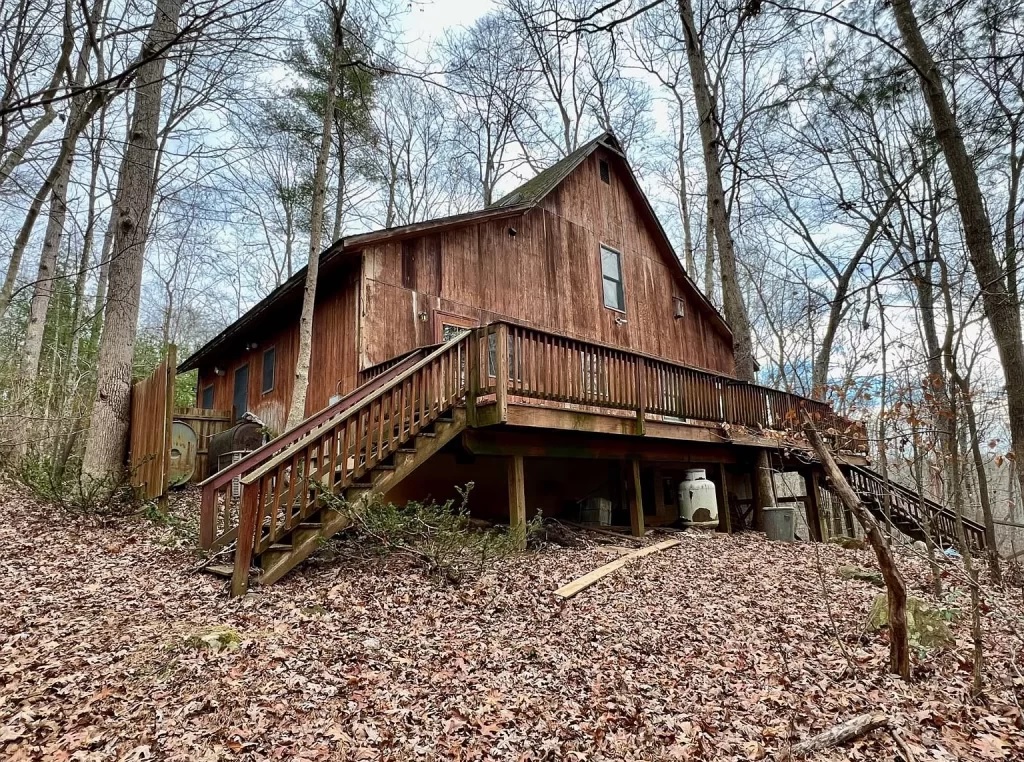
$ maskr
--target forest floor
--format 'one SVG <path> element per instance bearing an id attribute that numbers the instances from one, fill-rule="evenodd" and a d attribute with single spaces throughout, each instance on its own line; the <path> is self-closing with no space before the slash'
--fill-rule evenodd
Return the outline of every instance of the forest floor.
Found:
<path id="1" fill-rule="evenodd" d="M 223 581 L 195 572 L 199 559 L 183 528 L 134 519 L 71 518 L 0 483 L 0 758 L 7 760 L 263 760 L 548 759 L 552 760 L 771 759 L 794 743 L 866 710 L 886 712 L 915 760 L 1023 760 L 1024 746 L 1020 708 L 1024 684 L 1011 659 L 1022 656 L 1022 592 L 986 590 L 986 705 L 969 702 L 971 647 L 966 616 L 954 620 L 955 648 L 915 656 L 915 681 L 908 684 L 886 674 L 886 635 L 865 635 L 863 625 L 877 588 L 836 576 L 840 565 L 874 566 L 870 553 L 829 546 L 771 543 L 756 535 L 680 534 L 681 545 L 635 562 L 566 602 L 551 591 L 611 559 L 607 550 L 553 548 L 503 561 L 483 577 L 456 587 L 430 579 L 399 560 L 338 557 L 305 566 L 276 586 L 230 601 Z M 890 731 L 880 730 L 813 759 L 902 760 Z M 240 635 L 238 646 L 211 651 L 198 636 L 228 626 Z M 915 594 L 925 596 L 926 566 L 910 558 L 902 564 Z M 959 611 L 968 599 L 951 565 L 945 607 Z"/>

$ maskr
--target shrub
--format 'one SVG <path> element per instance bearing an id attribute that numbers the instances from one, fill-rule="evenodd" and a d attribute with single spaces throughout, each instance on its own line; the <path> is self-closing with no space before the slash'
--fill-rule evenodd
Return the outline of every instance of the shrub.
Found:
<path id="1" fill-rule="evenodd" d="M 366 502 L 355 505 L 330 497 L 327 502 L 334 502 L 333 508 L 349 515 L 360 539 L 384 553 L 401 555 L 410 558 L 430 574 L 453 584 L 478 576 L 493 561 L 517 553 L 522 539 L 510 531 L 497 528 L 476 528 L 470 521 L 468 499 L 473 486 L 472 482 L 458 489 L 459 499 L 440 503 L 411 501 L 402 507 L 383 502 L 378 496 Z M 538 525 L 536 519 L 526 527 L 527 537 L 534 533 Z"/>
<path id="2" fill-rule="evenodd" d="M 101 515 L 126 515 L 137 508 L 137 502 L 130 486 L 124 477 L 100 480 L 83 477 L 78 469 L 70 466 L 61 468 L 49 458 L 43 456 L 29 455 L 20 460 L 15 475 L 36 497 L 74 513 Z"/>

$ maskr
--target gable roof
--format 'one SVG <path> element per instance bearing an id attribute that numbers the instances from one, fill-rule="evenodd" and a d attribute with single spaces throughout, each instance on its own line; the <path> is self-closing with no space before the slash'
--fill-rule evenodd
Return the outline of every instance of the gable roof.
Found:
<path id="1" fill-rule="evenodd" d="M 728 336 L 732 335 L 731 329 L 720 312 L 685 270 L 653 208 L 642 189 L 616 137 L 609 131 L 605 131 L 487 207 L 475 211 L 344 237 L 325 249 L 320 256 L 321 268 L 347 254 L 358 254 L 364 246 L 388 240 L 398 240 L 479 222 L 521 215 L 536 207 L 575 170 L 600 148 L 610 151 L 624 168 L 629 192 L 640 210 L 656 232 L 656 236 L 675 266 L 676 273 L 692 288 L 707 309 L 715 325 Z M 286 299 L 296 297 L 303 290 L 306 271 L 304 266 L 237 320 L 183 361 L 178 368 L 178 372 L 185 372 L 199 367 L 236 336 L 266 315 L 271 308 L 282 305 Z"/>
<path id="2" fill-rule="evenodd" d="M 491 208 L 512 206 L 523 204 L 536 205 L 553 190 L 577 168 L 599 147 L 603 147 L 613 152 L 625 160 L 625 156 L 618 141 L 612 133 L 607 131 L 583 145 L 497 201 L 492 204 Z"/>

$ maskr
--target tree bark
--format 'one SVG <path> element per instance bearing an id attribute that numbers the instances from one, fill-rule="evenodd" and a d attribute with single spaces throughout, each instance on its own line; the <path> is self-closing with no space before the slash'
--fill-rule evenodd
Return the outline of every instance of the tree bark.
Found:
<path id="1" fill-rule="evenodd" d="M 808 417 L 804 423 L 804 431 L 827 475 L 845 507 L 855 516 L 865 531 L 868 541 L 875 553 L 887 589 L 889 627 L 890 631 L 890 671 L 906 680 L 910 680 L 910 656 L 909 639 L 906 615 L 907 587 L 878 524 L 870 514 L 840 470 L 834 458 Z"/>
<path id="2" fill-rule="evenodd" d="M 83 474 L 95 480 L 109 480 L 123 471 L 130 419 L 130 396 L 145 247 L 153 198 L 153 188 L 165 64 L 166 59 L 157 53 L 170 43 L 177 29 L 182 0 L 157 0 L 154 18 L 139 56 L 146 62 L 139 67 L 132 119 L 120 172 L 118 190 L 111 213 L 117 217 L 108 279 L 108 293 L 98 357 L 97 384 L 82 468 Z"/>
<path id="3" fill-rule="evenodd" d="M 1005 376 L 1012 445 L 1017 456 L 1024 457 L 1024 344 L 1022 340 L 1019 306 L 1007 287 L 1006 274 L 995 252 L 993 241 L 993 231 L 976 171 L 966 147 L 933 56 L 924 38 L 910 0 L 893 0 L 892 5 L 894 16 L 908 57 L 916 69 L 938 143 L 944 155 L 954 189 L 969 257 L 980 286 L 983 309 L 993 334 Z M 1024 489 L 1024 468 L 1017 473 Z"/>
<path id="4" fill-rule="evenodd" d="M 333 20 L 332 36 L 333 44 L 322 127 L 321 141 L 314 169 L 311 205 L 309 255 L 299 327 L 299 342 L 291 401 L 286 426 L 286 430 L 296 426 L 304 419 L 312 345 L 313 324 L 321 245 L 323 235 L 327 172 L 331 148 L 332 133 L 339 75 L 339 63 L 341 51 L 341 26 L 346 6 L 343 1 L 340 6 L 332 7 Z"/>
<path id="5" fill-rule="evenodd" d="M 860 737 L 873 730 L 890 725 L 889 717 L 881 713 L 867 713 L 850 719 L 831 728 L 807 740 L 794 745 L 788 752 L 780 756 L 780 761 L 807 754 L 812 752 L 824 750 L 838 746 Z"/>
<path id="6" fill-rule="evenodd" d="M 715 99 L 708 83 L 705 59 L 696 28 L 691 0 L 679 0 L 679 13 L 684 33 L 688 62 L 698 114 L 700 133 L 707 179 L 707 188 L 711 225 L 715 233 L 722 286 L 723 309 L 725 317 L 733 332 L 733 341 L 737 377 L 751 382 L 755 375 L 752 335 L 748 316 L 739 282 L 734 244 L 730 229 L 719 154 L 720 140 Z"/>

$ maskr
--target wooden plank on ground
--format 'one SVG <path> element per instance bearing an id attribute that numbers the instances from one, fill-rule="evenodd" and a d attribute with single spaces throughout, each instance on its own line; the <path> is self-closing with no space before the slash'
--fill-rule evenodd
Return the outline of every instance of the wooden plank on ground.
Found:
<path id="1" fill-rule="evenodd" d="M 556 590 L 555 594 L 566 599 L 573 597 L 580 592 L 609 574 L 637 559 L 682 544 L 679 539 L 670 539 L 641 549 L 623 556 L 600 567 Z"/>

